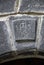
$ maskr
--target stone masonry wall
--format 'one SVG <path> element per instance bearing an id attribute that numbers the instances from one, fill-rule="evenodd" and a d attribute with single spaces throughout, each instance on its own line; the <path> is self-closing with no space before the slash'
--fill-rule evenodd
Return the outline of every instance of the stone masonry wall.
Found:
<path id="1" fill-rule="evenodd" d="M 10 57 L 15 59 L 19 58 L 32 57 L 44 58 L 44 0 L 0 0 L 0 64 L 2 61 L 6 61 L 7 59 L 7 62 L 9 58 L 10 61 Z M 8 59 L 7 58 L 8 55 Z"/>

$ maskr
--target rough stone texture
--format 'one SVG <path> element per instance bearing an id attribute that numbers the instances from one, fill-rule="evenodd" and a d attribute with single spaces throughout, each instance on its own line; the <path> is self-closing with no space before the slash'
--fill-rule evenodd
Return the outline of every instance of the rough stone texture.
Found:
<path id="1" fill-rule="evenodd" d="M 0 0 L 0 15 L 7 14 L 9 14 L 17 12 L 17 6 L 16 8 L 17 3 L 16 5 L 16 0 L 7 0 L 3 1 L 5 0 Z"/>
<path id="2" fill-rule="evenodd" d="M 37 28 L 37 24 L 38 20 L 36 16 L 33 16 L 33 17 L 30 15 L 31 16 L 27 15 L 18 15 L 16 16 L 10 16 L 9 21 L 11 29 L 13 33 L 14 41 L 15 46 L 16 44 L 17 51 L 20 51 L 21 53 L 21 49 L 23 52 L 25 49 L 26 53 L 28 51 L 29 51 L 30 47 L 32 50 L 35 49 L 36 39 L 36 30 L 35 29 Z M 27 51 L 26 51 L 26 50 L 27 50 Z"/>
<path id="3" fill-rule="evenodd" d="M 31 12 L 37 12 L 41 13 L 39 12 L 43 13 L 44 11 L 44 0 L 19 0 L 20 4 L 19 2 L 19 12 L 28 12 L 26 13 Z"/>
<path id="4" fill-rule="evenodd" d="M 8 32 L 7 27 L 4 21 L 0 21 L 0 54 L 7 53 L 5 52 L 10 52 L 11 50 L 11 45 L 9 37 L 9 33 Z"/>
<path id="5" fill-rule="evenodd" d="M 41 24 L 40 36 L 39 41 L 40 46 L 39 47 L 39 51 L 44 52 L 44 16 Z"/>
<path id="6" fill-rule="evenodd" d="M 7 59 L 8 57 L 5 57 L 8 56 L 8 54 L 10 58 L 10 55 L 7 53 L 10 52 L 14 52 L 12 51 L 16 52 L 11 54 L 15 56 L 11 56 L 15 58 L 13 59 L 15 59 L 16 55 L 15 57 L 16 53 L 18 56 L 18 53 L 21 58 L 25 56 L 23 54 L 23 56 L 20 56 L 20 52 L 21 54 L 22 55 L 24 52 L 26 55 L 26 56 L 30 55 L 30 52 L 33 52 L 32 56 L 34 54 L 35 57 L 37 57 L 39 53 L 40 57 L 43 56 L 42 58 L 44 58 L 44 14 L 43 16 L 42 13 L 44 13 L 44 0 L 0 0 L 0 60 L 2 61 Z M 37 15 L 40 14 L 41 11 L 41 14 L 42 15 Z M 5 54 L 6 52 L 6 55 L 7 56 L 5 56 L 4 52 Z M 43 54 L 41 53 L 42 51 L 43 53 Z M 5 15 L 6 13 L 6 17 Z M 1 57 L 2 55 L 2 59 Z M 21 12 L 23 13 L 20 13 Z M 26 12 L 28 13 L 25 13 Z M 35 13 L 32 13 L 33 12 Z"/>

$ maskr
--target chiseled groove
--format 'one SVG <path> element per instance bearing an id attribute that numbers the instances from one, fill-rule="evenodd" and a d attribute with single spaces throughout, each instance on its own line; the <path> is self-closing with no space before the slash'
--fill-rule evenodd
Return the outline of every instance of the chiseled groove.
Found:
<path id="1" fill-rule="evenodd" d="M 24 56 L 26 55 L 22 56 L 24 55 L 20 55 L 16 57 L 14 55 L 13 58 L 7 59 L 5 60 L 1 59 L 4 60 L 0 62 L 0 64 L 3 63 L 10 61 L 19 59 L 30 58 L 35 58 L 44 59 L 44 56 L 38 55 L 37 56 L 33 55 L 28 55 Z"/>
<path id="2" fill-rule="evenodd" d="M 24 12 L 25 13 L 21 12 L 19 12 L 15 13 L 5 14 L 0 15 L 0 17 L 3 17 L 11 15 L 23 14 L 34 15 L 44 15 L 44 13 L 39 13 L 35 12 L 37 13 L 33 12 L 26 12 L 28 13 Z"/>

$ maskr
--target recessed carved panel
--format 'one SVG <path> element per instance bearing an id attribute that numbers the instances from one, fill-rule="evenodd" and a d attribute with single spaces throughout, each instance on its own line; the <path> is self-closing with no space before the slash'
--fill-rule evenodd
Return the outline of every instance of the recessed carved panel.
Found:
<path id="1" fill-rule="evenodd" d="M 18 40 L 35 40 L 35 32 L 36 24 L 36 20 L 34 19 L 30 20 L 30 19 L 25 20 L 21 19 L 23 20 L 18 20 L 14 21 L 13 26 L 14 24 L 15 35 L 15 39 Z"/>

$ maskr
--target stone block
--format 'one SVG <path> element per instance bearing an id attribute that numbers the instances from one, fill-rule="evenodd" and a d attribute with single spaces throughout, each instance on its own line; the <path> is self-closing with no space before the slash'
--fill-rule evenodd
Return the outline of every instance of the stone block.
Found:
<path id="1" fill-rule="evenodd" d="M 28 12 L 26 13 L 31 12 L 36 12 L 43 13 L 44 11 L 44 0 L 20 0 L 19 3 L 20 1 L 19 8 L 19 12 Z"/>
<path id="2" fill-rule="evenodd" d="M 7 14 L 16 13 L 17 11 L 17 9 L 16 4 L 17 6 L 16 0 L 0 0 L 0 15 Z"/>
<path id="3" fill-rule="evenodd" d="M 11 51 L 11 45 L 9 37 L 9 33 L 8 32 L 7 27 L 4 21 L 0 21 L 0 54 L 1 54 Z"/>

